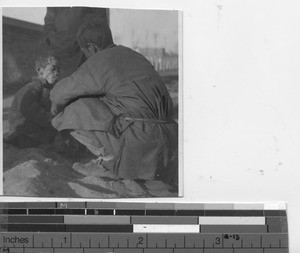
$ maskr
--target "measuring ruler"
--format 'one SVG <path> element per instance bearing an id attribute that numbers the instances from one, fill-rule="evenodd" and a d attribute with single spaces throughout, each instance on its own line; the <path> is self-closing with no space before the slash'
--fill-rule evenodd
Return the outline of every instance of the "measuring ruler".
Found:
<path id="1" fill-rule="evenodd" d="M 15 202 L 11 203 L 0 203 L 0 252 L 19 253 L 100 253 L 104 252 L 131 253 L 243 253 L 288 253 L 288 240 L 287 219 L 285 206 L 244 204 L 200 204 L 170 203 L 138 203 L 116 202 L 40 202 L 28 203 Z"/>

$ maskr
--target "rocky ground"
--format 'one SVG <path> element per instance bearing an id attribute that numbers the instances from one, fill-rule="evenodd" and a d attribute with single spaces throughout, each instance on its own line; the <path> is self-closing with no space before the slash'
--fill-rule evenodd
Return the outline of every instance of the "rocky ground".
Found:
<path id="1" fill-rule="evenodd" d="M 91 160 L 83 162 L 73 162 L 69 159 L 53 151 L 42 148 L 34 148 L 20 149 L 8 144 L 4 144 L 3 149 L 4 153 L 3 158 L 4 195 L 23 196 L 63 197 L 107 198 L 122 198 L 145 197 L 177 197 L 177 190 L 170 186 L 160 181 L 155 181 L 137 182 L 133 180 L 121 179 L 116 177 L 102 167 L 96 164 Z"/>

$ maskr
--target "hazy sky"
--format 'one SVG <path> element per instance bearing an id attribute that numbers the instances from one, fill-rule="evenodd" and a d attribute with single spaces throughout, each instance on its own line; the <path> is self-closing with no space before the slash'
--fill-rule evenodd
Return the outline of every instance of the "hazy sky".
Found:
<path id="1" fill-rule="evenodd" d="M 38 7 L 33 7 L 35 8 L 29 7 L 5 7 L 7 8 L 2 8 L 2 12 L 3 16 L 13 17 L 14 18 L 23 20 L 35 23 L 42 24 L 44 23 L 44 17 L 46 12 L 46 8 Z"/>
<path id="2" fill-rule="evenodd" d="M 178 52 L 178 11 L 135 10 L 125 9 L 110 9 L 110 23 L 112 31 L 116 44 L 121 44 L 132 47 L 136 46 L 143 47 L 164 47 L 167 51 Z M 3 15 L 35 23 L 42 24 L 44 23 L 44 17 L 46 12 L 46 8 L 40 7 L 16 7 L 8 8 L 2 8 Z"/>

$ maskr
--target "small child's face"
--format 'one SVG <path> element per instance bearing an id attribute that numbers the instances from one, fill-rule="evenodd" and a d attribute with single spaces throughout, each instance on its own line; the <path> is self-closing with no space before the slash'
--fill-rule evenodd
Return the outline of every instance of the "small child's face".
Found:
<path id="1" fill-rule="evenodd" d="M 49 84 L 53 84 L 58 80 L 60 72 L 60 69 L 58 65 L 52 64 L 47 64 L 44 68 L 40 67 L 38 70 L 38 76 L 42 78 L 46 79 Z"/>

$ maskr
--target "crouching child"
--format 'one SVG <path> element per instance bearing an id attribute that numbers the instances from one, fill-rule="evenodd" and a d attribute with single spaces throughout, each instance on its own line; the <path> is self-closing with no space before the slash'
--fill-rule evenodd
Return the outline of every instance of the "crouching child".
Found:
<path id="1" fill-rule="evenodd" d="M 16 93 L 11 106 L 9 116 L 9 134 L 4 138 L 4 142 L 12 144 L 20 148 L 34 147 L 44 143 L 49 143 L 53 141 L 58 132 L 52 126 L 51 121 L 53 117 L 50 112 L 51 109 L 50 92 L 59 77 L 59 68 L 57 59 L 55 57 L 47 55 L 48 56 L 43 55 L 38 57 L 35 62 L 35 68 L 38 76 L 33 77 L 31 82 L 27 84 Z"/>

